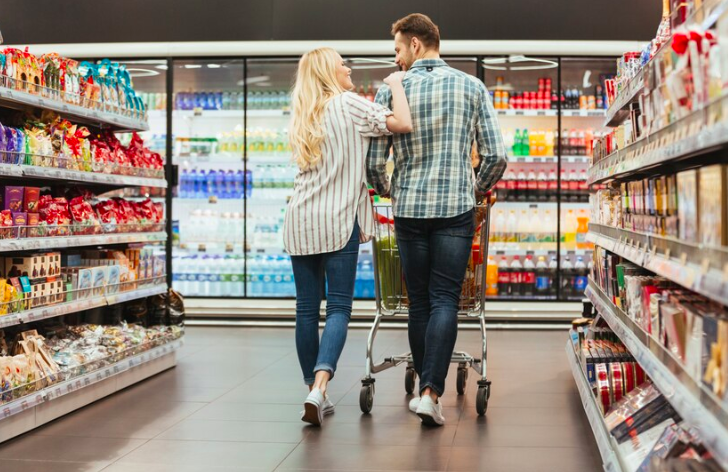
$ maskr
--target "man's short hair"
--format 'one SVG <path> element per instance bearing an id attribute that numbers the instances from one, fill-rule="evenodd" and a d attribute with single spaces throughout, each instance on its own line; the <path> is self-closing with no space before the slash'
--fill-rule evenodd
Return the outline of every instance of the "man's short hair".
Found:
<path id="1" fill-rule="evenodd" d="M 440 46 L 440 35 L 439 28 L 427 15 L 416 13 L 407 16 L 395 22 L 392 26 L 391 35 L 395 36 L 398 32 L 410 39 L 415 36 L 421 41 L 426 48 L 439 50 Z"/>

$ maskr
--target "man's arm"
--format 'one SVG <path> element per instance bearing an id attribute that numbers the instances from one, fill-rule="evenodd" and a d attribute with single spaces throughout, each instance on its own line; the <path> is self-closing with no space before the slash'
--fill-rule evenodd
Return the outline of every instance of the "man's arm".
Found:
<path id="1" fill-rule="evenodd" d="M 389 156 L 389 151 L 392 145 L 392 136 L 382 136 L 384 137 L 372 138 L 367 157 L 367 179 L 369 183 L 379 195 L 388 195 L 390 192 L 390 182 L 386 172 L 386 163 Z M 388 86 L 382 86 L 376 95 L 375 102 L 384 107 L 389 107 L 391 99 L 391 91 Z"/>
<path id="2" fill-rule="evenodd" d="M 484 193 L 490 190 L 502 177 L 507 167 L 507 155 L 501 132 L 496 117 L 496 113 L 492 105 L 489 94 L 483 85 L 481 90 L 476 127 L 476 139 L 481 165 L 476 184 L 476 192 Z"/>

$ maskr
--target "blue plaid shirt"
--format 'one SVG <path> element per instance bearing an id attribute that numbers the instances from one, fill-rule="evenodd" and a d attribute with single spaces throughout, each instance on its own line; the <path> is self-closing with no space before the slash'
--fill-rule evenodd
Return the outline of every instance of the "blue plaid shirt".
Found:
<path id="1" fill-rule="evenodd" d="M 372 139 L 367 160 L 367 178 L 378 194 L 392 194 L 394 216 L 418 219 L 455 217 L 468 211 L 475 206 L 475 189 L 484 192 L 492 188 L 505 172 L 507 163 L 505 147 L 489 94 L 483 83 L 474 77 L 450 67 L 442 59 L 423 59 L 415 62 L 407 73 L 403 82 L 412 114 L 413 128 L 412 133 Z M 472 143 L 476 141 L 482 165 L 478 177 L 474 179 L 471 158 Z M 376 97 L 377 104 L 391 108 L 391 89 L 386 85 L 381 87 Z M 391 185 L 385 169 L 391 145 L 394 150 L 394 170 Z"/>

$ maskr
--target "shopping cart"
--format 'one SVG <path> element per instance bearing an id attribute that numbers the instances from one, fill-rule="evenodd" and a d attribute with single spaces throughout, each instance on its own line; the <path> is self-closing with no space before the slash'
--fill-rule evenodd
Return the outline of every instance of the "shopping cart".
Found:
<path id="1" fill-rule="evenodd" d="M 402 364 L 407 364 L 405 375 L 405 389 L 408 394 L 414 393 L 416 376 L 411 353 L 406 353 L 385 358 L 382 363 L 374 365 L 373 346 L 382 318 L 386 316 L 408 315 L 409 302 L 394 231 L 392 208 L 388 205 L 374 205 L 378 215 L 373 250 L 376 302 L 376 315 L 368 338 L 367 347 L 366 374 L 362 381 L 362 387 L 360 393 L 360 407 L 363 413 L 368 413 L 372 410 L 375 391 L 375 380 L 373 375 Z M 472 368 L 480 377 L 476 399 L 476 410 L 479 415 L 484 415 L 487 409 L 491 384 L 486 375 L 487 345 L 485 320 L 484 316 L 485 304 L 486 274 L 491 206 L 495 203 L 495 197 L 488 191 L 483 202 L 476 207 L 477 227 L 473 243 L 473 248 L 464 281 L 458 317 L 478 317 L 482 335 L 482 358 L 476 358 L 465 352 L 454 351 L 450 362 L 458 364 L 457 377 L 457 393 L 462 396 L 465 392 L 469 369 Z"/>

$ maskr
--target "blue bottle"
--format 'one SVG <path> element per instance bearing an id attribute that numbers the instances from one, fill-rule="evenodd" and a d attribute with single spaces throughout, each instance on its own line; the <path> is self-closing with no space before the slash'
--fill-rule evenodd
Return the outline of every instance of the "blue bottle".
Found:
<path id="1" fill-rule="evenodd" d="M 185 198 L 196 198 L 197 192 L 198 192 L 199 178 L 198 173 L 196 168 L 189 173 L 188 182 L 186 196 Z"/>
<path id="2" fill-rule="evenodd" d="M 218 110 L 222 110 L 223 108 L 223 93 L 221 92 L 216 92 L 215 95 L 215 109 Z"/>
<path id="3" fill-rule="evenodd" d="M 217 172 L 214 170 L 210 170 L 207 177 L 207 197 L 212 197 L 217 195 L 218 190 L 216 186 L 217 178 Z"/>
<path id="4" fill-rule="evenodd" d="M 246 193 L 245 198 L 247 199 L 251 198 L 253 189 L 253 174 L 252 170 L 246 170 L 245 173 L 245 180 L 246 184 L 245 193 Z"/>
<path id="5" fill-rule="evenodd" d="M 207 178 L 204 170 L 200 170 L 197 175 L 196 184 L 195 198 L 205 198 L 207 191 Z"/>
<path id="6" fill-rule="evenodd" d="M 244 180 L 245 176 L 242 170 L 238 170 L 235 176 L 235 199 L 243 198 L 244 186 Z"/>
<path id="7" fill-rule="evenodd" d="M 224 175 L 224 184 L 225 194 L 224 198 L 232 199 L 235 198 L 235 174 L 233 170 L 228 170 Z"/>
<path id="8" fill-rule="evenodd" d="M 225 170 L 219 170 L 215 177 L 215 185 L 217 193 L 218 198 L 222 198 L 223 199 L 227 198 L 225 190 L 225 182 L 224 184 L 225 176 Z"/>
<path id="9" fill-rule="evenodd" d="M 190 176 L 187 169 L 183 169 L 179 179 L 178 192 L 178 198 L 187 198 L 189 184 L 189 180 Z"/>

